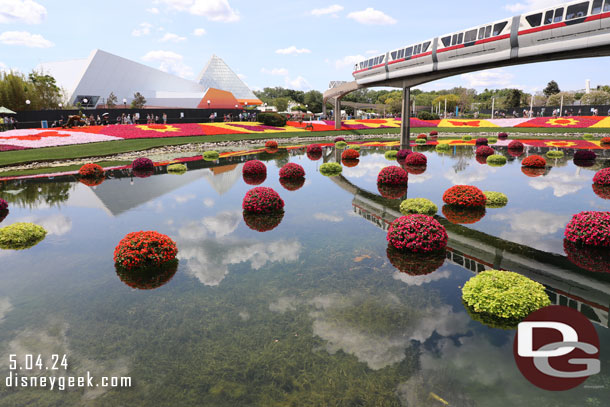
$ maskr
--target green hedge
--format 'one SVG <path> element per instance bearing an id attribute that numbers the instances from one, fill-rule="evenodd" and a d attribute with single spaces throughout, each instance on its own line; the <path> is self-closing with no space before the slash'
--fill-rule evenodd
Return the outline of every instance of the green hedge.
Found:
<path id="1" fill-rule="evenodd" d="M 282 127 L 286 126 L 287 118 L 277 113 L 269 112 L 267 113 L 259 113 L 257 116 L 257 120 L 264 125 L 278 127 Z"/>
<path id="2" fill-rule="evenodd" d="M 438 120 L 440 119 L 438 115 L 430 112 L 425 111 L 421 111 L 417 113 L 417 118 L 423 120 Z"/>

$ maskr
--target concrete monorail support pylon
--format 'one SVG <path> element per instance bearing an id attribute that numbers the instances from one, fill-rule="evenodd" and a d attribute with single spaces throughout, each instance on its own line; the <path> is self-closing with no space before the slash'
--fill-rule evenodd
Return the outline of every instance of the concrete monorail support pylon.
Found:
<path id="1" fill-rule="evenodd" d="M 410 87 L 404 87 L 403 90 L 402 104 L 401 127 L 401 134 L 400 149 L 409 149 L 410 145 Z"/>
<path id="2" fill-rule="evenodd" d="M 336 130 L 340 130 L 342 126 L 341 117 L 341 108 L 340 97 L 336 97 L 335 100 L 334 110 L 335 120 L 335 128 Z"/>

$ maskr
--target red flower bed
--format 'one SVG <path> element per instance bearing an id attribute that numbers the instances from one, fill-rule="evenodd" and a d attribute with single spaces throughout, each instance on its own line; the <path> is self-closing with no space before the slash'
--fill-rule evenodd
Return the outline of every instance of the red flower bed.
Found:
<path id="1" fill-rule="evenodd" d="M 585 211 L 574 215 L 565 230 L 565 238 L 573 243 L 590 246 L 610 247 L 610 212 Z"/>
<path id="2" fill-rule="evenodd" d="M 574 161 L 591 161 L 595 160 L 597 156 L 596 156 L 595 152 L 594 152 L 590 150 L 577 150 L 574 155 Z"/>
<path id="3" fill-rule="evenodd" d="M 482 145 L 477 148 L 476 153 L 477 156 L 482 156 L 486 157 L 490 155 L 492 155 L 496 152 L 492 148 L 486 145 Z"/>
<path id="4" fill-rule="evenodd" d="M 604 248 L 584 246 L 570 242 L 569 240 L 565 239 L 564 242 L 564 250 L 569 261 L 581 268 L 596 273 L 610 273 L 610 251 Z"/>
<path id="5" fill-rule="evenodd" d="M 307 153 L 306 154 L 309 159 L 313 161 L 316 161 L 322 158 L 322 152 L 321 150 L 317 152 L 316 151 L 312 152 L 307 151 Z"/>
<path id="6" fill-rule="evenodd" d="M 506 140 L 508 138 L 508 134 L 505 132 L 502 132 L 498 133 L 498 139 L 501 140 Z"/>
<path id="7" fill-rule="evenodd" d="M 417 139 L 420 139 L 427 140 L 427 137 L 429 137 L 425 134 L 419 134 L 417 137 Z"/>
<path id="8" fill-rule="evenodd" d="M 385 198 L 390 199 L 402 199 L 407 192 L 408 188 L 408 184 L 399 185 L 395 185 L 378 183 L 377 185 L 380 195 Z"/>
<path id="9" fill-rule="evenodd" d="M 359 152 L 353 149 L 348 149 L 342 152 L 342 160 L 351 160 L 358 159 L 360 155 Z"/>
<path id="10" fill-rule="evenodd" d="M 531 155 L 522 160 L 522 163 L 521 163 L 523 167 L 538 168 L 545 168 L 546 166 L 546 160 L 544 157 L 537 155 Z"/>
<path id="11" fill-rule="evenodd" d="M 545 168 L 544 168 L 522 167 L 521 170 L 526 176 L 534 178 L 535 177 L 543 176 L 546 172 L 546 168 Z"/>
<path id="12" fill-rule="evenodd" d="M 92 163 L 90 163 L 82 166 L 79 170 L 79 175 L 84 178 L 100 178 L 104 176 L 104 171 L 102 167 L 100 165 Z"/>
<path id="13" fill-rule="evenodd" d="M 141 158 L 138 158 L 132 162 L 132 169 L 135 170 L 145 170 L 154 169 L 154 165 L 153 161 L 149 159 L 144 157 L 139 157 Z"/>
<path id="14" fill-rule="evenodd" d="M 467 207 L 484 207 L 486 203 L 486 198 L 483 192 L 478 187 L 463 185 L 457 185 L 446 190 L 443 196 L 443 200 L 446 204 Z"/>
<path id="15" fill-rule="evenodd" d="M 168 283 L 176 273 L 178 269 L 178 260 L 172 260 L 160 266 L 143 270 L 139 270 L 135 272 L 126 270 L 121 267 L 116 267 L 116 272 L 122 282 L 134 289 L 146 290 L 150 290 L 158 288 Z"/>
<path id="16" fill-rule="evenodd" d="M 397 166 L 389 166 L 384 168 L 379 172 L 377 180 L 377 184 L 394 185 L 404 185 L 408 183 L 408 173 L 403 169 Z"/>
<path id="17" fill-rule="evenodd" d="M 449 222 L 456 224 L 472 224 L 476 223 L 482 219 L 485 215 L 486 211 L 485 207 L 466 207 L 450 205 L 443 205 L 442 210 L 443 214 Z"/>
<path id="18" fill-rule="evenodd" d="M 278 144 L 277 141 L 271 140 L 270 140 L 265 143 L 265 148 L 277 149 L 278 148 Z"/>
<path id="19" fill-rule="evenodd" d="M 162 264 L 175 259 L 178 252 L 175 242 L 167 236 L 154 231 L 142 231 L 130 233 L 125 236 L 119 243 L 115 249 L 114 254 L 114 260 L 116 265 L 127 270 L 133 270 L 161 266 Z"/>
<path id="20" fill-rule="evenodd" d="M 305 182 L 305 177 L 300 177 L 302 178 L 280 178 L 279 182 L 286 190 L 291 191 L 295 191 L 299 189 L 303 186 Z"/>
<path id="21" fill-rule="evenodd" d="M 280 169 L 279 174 L 280 178 L 285 178 L 294 179 L 301 178 L 305 177 L 305 172 L 302 166 L 298 164 L 294 163 L 287 163 Z"/>
<path id="22" fill-rule="evenodd" d="M 397 157 L 396 155 L 397 160 L 405 160 L 409 155 L 413 153 L 411 150 L 406 149 L 402 149 L 397 152 Z"/>
<path id="23" fill-rule="evenodd" d="M 244 221 L 249 228 L 256 231 L 260 232 L 264 232 L 269 231 L 277 227 L 281 222 L 283 218 L 284 214 L 284 210 L 279 210 L 269 213 L 263 214 L 253 213 L 246 211 L 243 212 L 243 217 Z"/>
<path id="24" fill-rule="evenodd" d="M 524 148 L 524 144 L 516 140 L 512 140 L 508 145 L 508 149 L 511 150 L 523 150 Z"/>
<path id="25" fill-rule="evenodd" d="M 595 175 L 593 179 L 593 183 L 599 185 L 606 185 L 606 186 L 610 185 L 610 168 L 606 168 L 599 170 Z"/>
<path id="26" fill-rule="evenodd" d="M 413 153 L 408 155 L 405 160 L 405 165 L 412 166 L 426 166 L 427 164 L 427 157 L 423 154 L 415 152 Z"/>
<path id="27" fill-rule="evenodd" d="M 349 168 L 354 167 L 356 167 L 359 163 L 359 159 L 342 159 L 342 165 Z"/>
<path id="28" fill-rule="evenodd" d="M 399 250 L 388 244 L 386 252 L 388 259 L 393 266 L 401 272 L 414 276 L 420 276 L 429 274 L 439 269 L 444 263 L 446 256 L 446 252 L 444 249 L 426 253 L 412 253 Z"/>
<path id="29" fill-rule="evenodd" d="M 267 173 L 263 173 L 261 174 L 243 174 L 243 179 L 246 184 L 255 186 L 261 184 L 265 181 L 267 177 Z"/>
<path id="30" fill-rule="evenodd" d="M 488 144 L 489 143 L 487 138 L 477 138 L 475 142 L 475 145 L 478 146 L 487 146 Z"/>
<path id="31" fill-rule="evenodd" d="M 242 205 L 242 209 L 247 212 L 262 214 L 267 214 L 276 211 L 282 210 L 284 206 L 284 202 L 276 191 L 271 188 L 263 187 L 257 187 L 248 191 L 245 196 Z"/>
<path id="32" fill-rule="evenodd" d="M 392 246 L 397 249 L 419 253 L 433 252 L 444 249 L 447 244 L 448 236 L 444 227 L 432 217 L 425 215 L 416 214 L 400 217 L 393 221 L 388 230 L 387 239 Z"/>
<path id="33" fill-rule="evenodd" d="M 592 187 L 595 194 L 600 198 L 609 200 L 610 198 L 610 185 L 603 185 L 593 184 Z"/>
<path id="34" fill-rule="evenodd" d="M 417 175 L 419 175 L 425 173 L 427 168 L 426 166 L 418 166 L 404 165 L 403 167 L 408 174 Z"/>
<path id="35" fill-rule="evenodd" d="M 266 165 L 262 162 L 258 160 L 248 160 L 244 165 L 242 169 L 242 174 L 245 176 L 259 176 L 264 175 L 266 179 L 267 170 Z"/>

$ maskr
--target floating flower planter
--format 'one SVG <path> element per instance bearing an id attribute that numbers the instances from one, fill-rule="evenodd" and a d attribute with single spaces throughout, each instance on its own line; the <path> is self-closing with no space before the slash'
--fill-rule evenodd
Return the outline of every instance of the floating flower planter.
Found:
<path id="1" fill-rule="evenodd" d="M 610 199 L 610 185 L 604 185 L 592 184 L 592 187 L 595 194 L 599 197 L 606 200 Z"/>
<path id="2" fill-rule="evenodd" d="M 512 140 L 508 145 L 508 149 L 511 150 L 523 150 L 524 148 L 524 144 L 516 140 Z"/>
<path id="3" fill-rule="evenodd" d="M 487 164 L 493 167 L 499 167 L 503 166 L 507 163 L 507 159 L 505 156 L 498 154 L 489 155 L 486 159 Z"/>
<path id="4" fill-rule="evenodd" d="M 486 145 L 482 145 L 477 148 L 476 153 L 477 156 L 484 156 L 486 157 L 494 154 L 495 153 L 494 149 Z"/>
<path id="5" fill-rule="evenodd" d="M 263 214 L 255 213 L 244 211 L 243 216 L 244 221 L 249 228 L 256 231 L 261 232 L 266 232 L 274 229 L 280 224 L 283 219 L 284 215 L 284 210 L 277 210 L 272 212 Z"/>
<path id="6" fill-rule="evenodd" d="M 559 150 L 551 150 L 546 153 L 546 157 L 550 159 L 560 159 L 564 157 L 565 155 L 565 153 L 563 151 Z"/>
<path id="7" fill-rule="evenodd" d="M 398 152 L 397 150 L 388 150 L 390 151 L 386 151 L 384 155 L 386 159 L 391 160 L 397 160 L 397 156 Z"/>
<path id="8" fill-rule="evenodd" d="M 546 160 L 544 157 L 537 155 L 532 155 L 523 159 L 521 163 L 523 167 L 536 168 L 542 168 L 542 169 L 546 167 Z"/>
<path id="9" fill-rule="evenodd" d="M 395 248 L 389 243 L 386 252 L 388 260 L 400 272 L 413 276 L 421 276 L 429 274 L 437 270 L 443 266 L 446 257 L 446 253 L 445 249 L 438 250 L 426 253 L 417 253 L 407 252 Z"/>
<path id="10" fill-rule="evenodd" d="M 432 217 L 426 215 L 414 214 L 400 217 L 393 221 L 389 228 L 387 236 L 388 241 L 394 248 L 415 253 L 423 253 L 432 252 L 444 249 L 447 244 L 448 236 L 444 227 Z"/>
<path id="11" fill-rule="evenodd" d="M 154 165 L 153 161 L 147 158 L 143 157 L 137 159 L 132 162 L 132 169 L 135 170 L 154 170 Z"/>
<path id="12" fill-rule="evenodd" d="M 266 177 L 267 171 L 266 165 L 262 161 L 256 160 L 248 160 L 242 168 L 242 174 L 245 180 L 246 177 L 259 177 L 257 178 L 263 177 L 263 181 Z"/>
<path id="13" fill-rule="evenodd" d="M 120 280 L 128 286 L 135 289 L 142 290 L 151 290 L 156 289 L 168 283 L 175 275 L 178 269 L 178 260 L 171 260 L 159 266 L 146 268 L 136 271 L 132 270 L 128 270 L 122 267 L 116 266 L 116 272 Z"/>
<path id="14" fill-rule="evenodd" d="M 307 146 L 307 156 L 310 160 L 315 161 L 319 160 L 322 156 L 322 147 L 318 144 L 312 144 Z"/>
<path id="15" fill-rule="evenodd" d="M 343 149 L 347 147 L 347 143 L 344 141 L 339 141 L 335 143 L 335 147 L 339 149 Z"/>
<path id="16" fill-rule="evenodd" d="M 79 170 L 79 176 L 82 178 L 94 179 L 99 178 L 104 178 L 104 170 L 99 164 L 90 163 L 82 166 Z"/>
<path id="17" fill-rule="evenodd" d="M 379 192 L 382 197 L 389 199 L 402 199 L 406 194 L 408 189 L 408 185 L 404 184 L 405 185 L 394 185 L 377 183 L 377 187 Z"/>
<path id="18" fill-rule="evenodd" d="M 248 191 L 245 196 L 242 203 L 242 209 L 247 212 L 258 214 L 266 214 L 282 210 L 284 206 L 284 202 L 276 191 L 271 188 L 263 187 L 257 187 Z"/>
<path id="19" fill-rule="evenodd" d="M 279 174 L 280 178 L 292 179 L 305 178 L 305 172 L 302 166 L 298 164 L 294 163 L 287 163 L 280 169 Z"/>
<path id="20" fill-rule="evenodd" d="M 422 214 L 430 216 L 434 216 L 438 212 L 438 208 L 436 204 L 429 200 L 424 198 L 411 198 L 403 201 L 400 205 L 400 211 L 403 215 L 418 214 Z"/>
<path id="21" fill-rule="evenodd" d="M 478 187 L 463 185 L 457 185 L 446 190 L 443 196 L 443 200 L 446 204 L 450 205 L 466 207 L 484 207 L 487 199 L 482 191 Z"/>
<path id="22" fill-rule="evenodd" d="M 26 250 L 40 243 L 46 236 L 47 232 L 43 227 L 32 223 L 16 223 L 0 228 L 0 249 L 7 250 Z"/>
<path id="23" fill-rule="evenodd" d="M 585 270 L 596 273 L 610 273 L 610 250 L 604 247 L 596 247 L 584 246 L 580 244 L 574 243 L 564 238 L 564 250 L 567 256 L 568 260 L 577 266 Z"/>
<path id="24" fill-rule="evenodd" d="M 336 163 L 325 163 L 320 166 L 319 170 L 322 175 L 327 176 L 338 176 L 342 171 L 342 167 L 340 164 Z"/>
<path id="25" fill-rule="evenodd" d="M 473 224 L 478 222 L 485 216 L 486 212 L 485 207 L 468 207 L 449 205 L 443 205 L 442 212 L 446 219 L 450 222 L 454 224 Z"/>
<path id="26" fill-rule="evenodd" d="M 342 165 L 348 168 L 352 168 L 357 166 L 359 164 L 360 160 L 358 159 L 342 159 Z"/>
<path id="27" fill-rule="evenodd" d="M 411 150 L 405 149 L 401 149 L 400 151 L 399 149 L 396 155 L 397 160 L 401 161 L 402 160 L 406 160 L 406 159 L 409 155 L 413 153 Z"/>
<path id="28" fill-rule="evenodd" d="M 487 138 L 477 138 L 475 142 L 475 145 L 478 146 L 486 146 L 490 143 L 489 142 Z"/>
<path id="29" fill-rule="evenodd" d="M 498 133 L 498 139 L 502 140 L 506 140 L 508 138 L 508 134 L 505 132 L 502 132 Z"/>
<path id="30" fill-rule="evenodd" d="M 427 164 L 427 157 L 423 154 L 414 152 L 414 153 L 408 155 L 406 159 L 405 160 L 405 165 L 408 166 L 426 166 Z"/>
<path id="31" fill-rule="evenodd" d="M 399 167 L 395 166 L 390 166 L 382 169 L 379 173 L 377 179 L 377 184 L 394 185 L 406 185 L 408 182 L 408 173 L 403 169 Z"/>
<path id="32" fill-rule="evenodd" d="M 475 158 L 475 159 L 478 163 L 482 165 L 486 165 L 487 163 L 487 156 L 476 155 Z"/>
<path id="33" fill-rule="evenodd" d="M 494 144 L 497 143 L 498 139 L 499 138 L 493 137 L 489 137 L 488 139 L 488 143 L 490 144 Z"/>
<path id="34" fill-rule="evenodd" d="M 205 151 L 202 156 L 205 161 L 215 161 L 219 159 L 219 153 L 216 151 L 210 150 L 212 151 Z"/>
<path id="35" fill-rule="evenodd" d="M 277 141 L 273 140 L 268 140 L 265 144 L 265 148 L 268 149 L 278 149 L 279 145 L 278 145 Z"/>
<path id="36" fill-rule="evenodd" d="M 521 170 L 526 176 L 534 178 L 535 177 L 539 177 L 545 175 L 546 171 L 546 168 L 545 168 L 544 168 L 522 167 Z"/>
<path id="37" fill-rule="evenodd" d="M 593 178 L 593 183 L 597 185 L 608 186 L 610 186 L 610 168 L 605 168 L 598 171 Z"/>
<path id="38" fill-rule="evenodd" d="M 491 191 L 485 191 L 483 192 L 486 197 L 486 208 L 500 208 L 505 207 L 508 203 L 508 197 L 504 193 Z"/>
<path id="39" fill-rule="evenodd" d="M 426 172 L 427 168 L 426 166 L 420 166 L 404 165 L 403 167 L 408 174 L 415 175 L 420 175 Z"/>
<path id="40" fill-rule="evenodd" d="M 345 150 L 342 154 L 342 160 L 351 160 L 358 159 L 360 155 L 358 151 L 355 150 L 350 148 L 350 149 Z"/>
<path id="41" fill-rule="evenodd" d="M 9 213 L 8 204 L 4 199 L 0 199 L 0 223 L 7 217 Z"/>
<path id="42" fill-rule="evenodd" d="M 594 151 L 588 150 L 577 150 L 574 155 L 574 159 L 573 160 L 574 164 L 580 167 L 590 167 L 594 165 L 597 156 Z"/>
<path id="43" fill-rule="evenodd" d="M 574 215 L 565 230 L 565 237 L 569 242 L 586 246 L 610 247 L 610 212 L 589 211 L 585 211 Z"/>
<path id="44" fill-rule="evenodd" d="M 303 177 L 299 178 L 280 178 L 279 182 L 286 190 L 291 191 L 295 191 L 299 189 L 304 186 L 306 179 Z"/>
<path id="45" fill-rule="evenodd" d="M 187 168 L 185 164 L 182 164 L 178 163 L 176 164 L 172 164 L 167 166 L 167 172 L 171 174 L 181 175 L 187 172 Z"/>
<path id="46" fill-rule="evenodd" d="M 174 241 L 166 235 L 153 231 L 140 231 L 127 234 L 119 243 L 116 247 L 114 253 L 114 259 L 116 266 L 127 271 L 133 271 L 148 270 L 159 267 L 167 262 L 175 260 L 178 250 Z"/>

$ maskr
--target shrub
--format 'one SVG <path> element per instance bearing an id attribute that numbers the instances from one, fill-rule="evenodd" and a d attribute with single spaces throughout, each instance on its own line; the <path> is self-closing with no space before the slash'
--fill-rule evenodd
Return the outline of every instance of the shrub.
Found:
<path id="1" fill-rule="evenodd" d="M 116 272 L 121 281 L 131 288 L 143 290 L 150 290 L 158 288 L 168 283 L 176 273 L 178 269 L 178 260 L 173 260 L 165 263 L 158 267 L 153 267 L 145 269 L 141 269 L 136 271 L 127 270 L 122 267 L 116 265 Z"/>
<path id="2" fill-rule="evenodd" d="M 462 292 L 462 298 L 465 304 L 475 312 L 500 318 L 517 323 L 521 321 L 531 313 L 539 309 L 550 305 L 551 303 L 546 293 L 543 285 L 519 274 L 507 271 L 487 270 L 473 277 L 465 283 Z"/>
<path id="3" fill-rule="evenodd" d="M 551 150 L 546 153 L 546 157 L 550 159 L 557 159 L 562 158 L 566 155 L 565 154 L 563 151 L 559 150 Z"/>
<path id="4" fill-rule="evenodd" d="M 303 186 L 305 182 L 305 177 L 300 177 L 302 178 L 280 178 L 279 182 L 286 190 L 291 191 L 295 191 L 299 189 Z"/>
<path id="5" fill-rule="evenodd" d="M 598 171 L 593 178 L 593 183 L 598 185 L 602 185 L 609 186 L 610 184 L 610 168 L 605 168 Z M 2 205 L 0 203 L 0 209 Z"/>
<path id="6" fill-rule="evenodd" d="M 396 150 L 387 150 L 384 155 L 386 159 L 391 160 L 396 160 L 397 158 L 398 151 Z"/>
<path id="7" fill-rule="evenodd" d="M 427 140 L 428 135 L 427 137 L 427 135 L 422 133 L 423 134 L 419 134 L 417 137 L 417 139 L 422 139 Z"/>
<path id="8" fill-rule="evenodd" d="M 427 140 L 425 139 L 416 139 L 415 142 L 416 144 L 420 144 L 422 145 L 427 143 Z"/>
<path id="9" fill-rule="evenodd" d="M 586 211 L 574 215 L 565 230 L 565 238 L 570 242 L 582 245 L 591 246 L 610 247 L 610 212 Z"/>
<path id="10" fill-rule="evenodd" d="M 451 145 L 447 144 L 437 144 L 435 148 L 437 152 L 446 152 L 451 151 L 452 147 Z"/>
<path id="11" fill-rule="evenodd" d="M 605 137 L 601 139 L 601 144 L 610 144 L 610 137 Z"/>
<path id="12" fill-rule="evenodd" d="M 522 163 L 521 163 L 523 167 L 538 168 L 545 168 L 546 166 L 546 161 L 544 157 L 537 155 L 531 155 L 522 160 Z"/>
<path id="13" fill-rule="evenodd" d="M 486 196 L 486 208 L 501 208 L 507 205 L 508 201 L 508 197 L 504 193 L 491 191 L 484 191 L 484 195 Z"/>
<path id="14" fill-rule="evenodd" d="M 183 174 L 187 172 L 187 168 L 185 164 L 175 163 L 177 164 L 172 164 L 167 166 L 167 172 L 170 173 L 179 174 Z"/>
<path id="15" fill-rule="evenodd" d="M 498 140 L 498 138 L 494 137 L 489 137 L 488 139 L 488 143 L 491 144 L 493 144 L 497 142 Z"/>
<path id="16" fill-rule="evenodd" d="M 335 147 L 339 149 L 342 149 L 347 147 L 347 143 L 344 141 L 340 141 L 335 143 Z"/>
<path id="17" fill-rule="evenodd" d="M 358 159 L 360 155 L 358 151 L 355 150 L 350 148 L 350 149 L 345 150 L 342 154 L 342 160 L 351 160 Z"/>
<path id="18" fill-rule="evenodd" d="M 536 177 L 543 176 L 546 172 L 546 168 L 523 167 L 522 167 L 521 170 L 526 176 L 531 177 Z"/>
<path id="19" fill-rule="evenodd" d="M 147 269 L 147 268 L 158 267 L 169 261 L 175 260 L 178 250 L 174 241 L 167 236 L 154 231 L 140 231 L 127 234 L 119 243 L 116 247 L 114 253 L 114 260 L 116 265 L 126 270 Z"/>
<path id="20" fill-rule="evenodd" d="M 387 239 L 390 244 L 396 249 L 420 253 L 432 252 L 444 249 L 447 244 L 448 236 L 445 229 L 440 223 L 430 216 L 417 214 L 400 217 L 393 221 L 388 230 Z"/>
<path id="21" fill-rule="evenodd" d="M 486 146 L 490 143 L 489 142 L 487 138 L 477 138 L 475 142 L 475 145 L 478 146 Z"/>
<path id="22" fill-rule="evenodd" d="M 443 196 L 443 200 L 446 204 L 465 207 L 484 207 L 486 203 L 486 198 L 483 192 L 478 187 L 463 185 L 457 185 L 446 190 Z"/>
<path id="23" fill-rule="evenodd" d="M 219 157 L 219 153 L 216 151 L 210 150 L 212 151 L 205 151 L 203 154 L 203 159 L 207 161 L 214 161 L 218 159 Z"/>
<path id="24" fill-rule="evenodd" d="M 243 216 L 244 221 L 249 228 L 256 231 L 260 232 L 264 232 L 269 231 L 275 228 L 280 224 L 283 219 L 284 215 L 284 210 L 278 210 L 267 214 L 261 214 L 244 211 Z"/>
<path id="25" fill-rule="evenodd" d="M 430 216 L 434 216 L 437 212 L 438 208 L 436 204 L 429 200 L 424 198 L 411 198 L 403 201 L 400 205 L 400 211 L 403 215 L 416 214 L 422 214 Z"/>
<path id="26" fill-rule="evenodd" d="M 603 199 L 610 200 L 610 185 L 605 185 L 593 184 L 592 187 L 595 194 L 599 197 Z"/>
<path id="27" fill-rule="evenodd" d="M 427 157 L 423 154 L 415 152 L 409 155 L 408 155 L 405 161 L 405 165 L 410 166 L 426 166 L 427 164 Z"/>
<path id="28" fill-rule="evenodd" d="M 401 149 L 400 151 L 399 149 L 396 156 L 397 160 L 405 160 L 409 155 L 413 153 L 411 150 L 405 149 Z"/>
<path id="29" fill-rule="evenodd" d="M 502 132 L 498 133 L 498 139 L 502 140 L 506 140 L 508 138 L 508 134 L 505 132 Z"/>
<path id="30" fill-rule="evenodd" d="M 301 178 L 305 177 L 305 172 L 302 166 L 298 164 L 294 163 L 287 163 L 280 169 L 279 174 L 280 178 L 285 178 L 292 179 Z"/>
<path id="31" fill-rule="evenodd" d="M 247 191 L 242 203 L 242 209 L 247 212 L 262 214 L 267 214 L 276 211 L 282 210 L 284 206 L 284 202 L 276 191 L 271 188 L 263 187 L 256 187 Z"/>
<path id="32" fill-rule="evenodd" d="M 513 150 L 523 150 L 524 148 L 524 144 L 516 140 L 512 140 L 508 145 L 508 149 Z"/>
<path id="33" fill-rule="evenodd" d="M 594 139 L 594 135 L 592 134 L 584 134 L 583 137 L 584 140 L 592 140 Z"/>
<path id="34" fill-rule="evenodd" d="M 462 141 L 470 141 L 472 140 L 472 136 L 470 135 L 465 135 L 463 136 L 462 137 Z"/>
<path id="35" fill-rule="evenodd" d="M 256 160 L 248 160 L 244 165 L 242 169 L 242 174 L 245 176 L 258 176 L 267 174 L 267 170 L 266 166 L 262 161 Z"/>
<path id="36" fill-rule="evenodd" d="M 581 268 L 596 273 L 610 273 L 610 252 L 607 248 L 591 246 L 583 246 L 579 244 L 573 243 L 566 239 L 564 239 L 564 250 L 569 261 Z"/>
<path id="37" fill-rule="evenodd" d="M 574 161 L 592 161 L 596 159 L 596 153 L 590 150 L 577 150 L 574 155 Z"/>
<path id="38" fill-rule="evenodd" d="M 100 165 L 92 163 L 83 165 L 79 170 L 80 177 L 85 178 L 92 178 L 90 179 L 100 178 L 104 177 L 104 170 Z"/>
<path id="39" fill-rule="evenodd" d="M 421 111 L 417 113 L 417 118 L 421 120 L 439 120 L 439 116 L 436 114 L 429 112 L 425 111 Z"/>
<path id="40" fill-rule="evenodd" d="M 489 156 L 494 154 L 495 152 L 492 148 L 486 145 L 482 145 L 477 148 L 476 153 L 477 156 Z"/>
<path id="41" fill-rule="evenodd" d="M 257 174 L 243 174 L 243 179 L 246 184 L 255 186 L 261 184 L 266 180 L 267 176 L 266 171 L 265 173 Z"/>
<path id="42" fill-rule="evenodd" d="M 439 269 L 444 263 L 446 256 L 446 250 L 442 249 L 426 253 L 414 253 L 402 251 L 395 248 L 390 244 L 388 244 L 386 252 L 388 259 L 393 266 L 401 272 L 414 276 L 420 276 L 429 274 Z"/>
<path id="43" fill-rule="evenodd" d="M 267 140 L 265 144 L 265 148 L 276 149 L 278 148 L 278 144 L 277 141 L 273 140 Z"/>
<path id="44" fill-rule="evenodd" d="M 132 169 L 135 170 L 147 170 L 154 169 L 154 163 L 150 159 L 143 157 L 139 158 L 138 158 L 132 162 Z"/>
<path id="45" fill-rule="evenodd" d="M 334 140 L 335 143 L 342 141 L 345 141 L 345 138 L 341 137 L 336 137 Z"/>
<path id="46" fill-rule="evenodd" d="M 379 173 L 377 179 L 377 184 L 396 185 L 404 185 L 408 183 L 408 173 L 403 169 L 397 166 L 389 166 L 382 169 Z"/>
<path id="47" fill-rule="evenodd" d="M 407 192 L 408 188 L 408 184 L 398 185 L 386 184 L 382 183 L 378 183 L 377 186 L 379 192 L 382 197 L 389 199 L 402 199 Z"/>
<path id="48" fill-rule="evenodd" d="M 319 170 L 322 175 L 327 176 L 336 176 L 342 173 L 342 167 L 341 165 L 337 163 L 332 162 L 330 163 L 325 163 L 320 166 Z"/>
<path id="49" fill-rule="evenodd" d="M 507 163 L 507 159 L 504 155 L 495 154 L 487 157 L 486 161 L 488 165 L 493 166 L 502 166 L 506 164 Z"/>
<path id="50" fill-rule="evenodd" d="M 352 168 L 357 166 L 359 163 L 360 162 L 359 159 L 342 159 L 342 165 L 348 168 Z"/>
<path id="51" fill-rule="evenodd" d="M 32 223 L 15 223 L 10 225 L 0 228 L 0 249 L 8 250 L 23 250 L 31 248 L 41 242 L 46 237 L 47 231 L 42 227 Z"/>
<path id="52" fill-rule="evenodd" d="M 432 131 L 428 134 L 432 137 L 436 137 L 438 136 L 438 132 L 436 131 Z"/>
<path id="53" fill-rule="evenodd" d="M 485 207 L 468 207 L 453 205 L 443 205 L 442 212 L 446 219 L 450 222 L 456 224 L 473 224 L 478 222 L 485 216 L 486 212 Z"/>
<path id="54" fill-rule="evenodd" d="M 257 120 L 264 125 L 276 127 L 285 127 L 287 119 L 282 115 L 275 113 L 270 112 L 268 113 L 259 113 L 257 116 Z"/>

